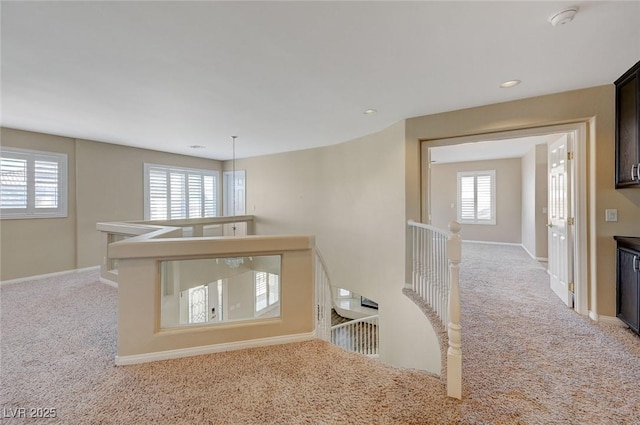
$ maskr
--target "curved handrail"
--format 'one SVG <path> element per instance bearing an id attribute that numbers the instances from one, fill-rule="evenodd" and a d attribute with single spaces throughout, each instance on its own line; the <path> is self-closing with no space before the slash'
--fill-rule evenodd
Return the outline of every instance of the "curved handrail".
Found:
<path id="1" fill-rule="evenodd" d="M 412 230 L 412 256 L 413 264 L 411 290 L 437 315 L 443 326 L 447 327 L 448 344 L 447 355 L 447 394 L 451 397 L 461 399 L 462 362 L 461 341 L 459 279 L 459 264 L 461 260 L 461 251 L 460 224 L 454 221 L 449 224 L 449 231 L 443 230 L 430 225 L 409 220 L 408 225 Z"/>

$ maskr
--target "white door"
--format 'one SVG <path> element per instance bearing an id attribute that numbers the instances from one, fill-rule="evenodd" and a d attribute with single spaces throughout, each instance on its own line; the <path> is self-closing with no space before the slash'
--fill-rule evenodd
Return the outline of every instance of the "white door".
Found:
<path id="1" fill-rule="evenodd" d="M 548 156 L 548 238 L 549 250 L 548 254 L 550 281 L 550 287 L 567 306 L 573 308 L 573 289 L 570 284 L 573 277 L 571 231 L 572 219 L 571 205 L 570 180 L 571 174 L 570 170 L 571 134 L 565 134 L 557 141 L 549 145 Z"/>

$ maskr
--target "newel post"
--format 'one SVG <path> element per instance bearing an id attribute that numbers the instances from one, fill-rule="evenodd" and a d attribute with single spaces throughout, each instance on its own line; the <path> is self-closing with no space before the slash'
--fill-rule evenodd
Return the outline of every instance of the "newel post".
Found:
<path id="1" fill-rule="evenodd" d="M 449 346 L 447 353 L 447 395 L 454 398 L 461 399 L 462 393 L 462 362 L 461 339 L 461 317 L 460 302 L 459 279 L 459 264 L 461 260 L 461 238 L 459 234 L 461 227 L 458 222 L 452 221 L 449 225 L 450 235 L 447 242 L 447 250 L 449 269 L 449 291 L 448 308 L 449 312 L 448 335 Z"/>

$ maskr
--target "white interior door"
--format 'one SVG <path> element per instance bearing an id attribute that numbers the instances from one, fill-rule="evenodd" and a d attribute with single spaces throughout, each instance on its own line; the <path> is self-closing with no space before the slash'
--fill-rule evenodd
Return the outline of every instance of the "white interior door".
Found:
<path id="1" fill-rule="evenodd" d="M 549 250 L 548 254 L 550 281 L 550 287 L 567 306 L 573 308 L 573 289 L 570 284 L 573 275 L 571 234 L 570 223 L 572 219 L 571 204 L 571 184 L 570 180 L 571 176 L 569 153 L 571 149 L 571 134 L 565 134 L 557 141 L 549 145 L 548 156 L 548 169 L 549 173 L 548 180 L 548 238 Z"/>

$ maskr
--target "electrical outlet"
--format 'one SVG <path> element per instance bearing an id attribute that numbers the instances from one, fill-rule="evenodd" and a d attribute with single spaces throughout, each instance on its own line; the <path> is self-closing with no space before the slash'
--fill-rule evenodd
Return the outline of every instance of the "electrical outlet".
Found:
<path id="1" fill-rule="evenodd" d="M 617 209 L 606 209 L 605 212 L 605 221 L 608 222 L 617 222 L 618 220 L 618 213 Z"/>

